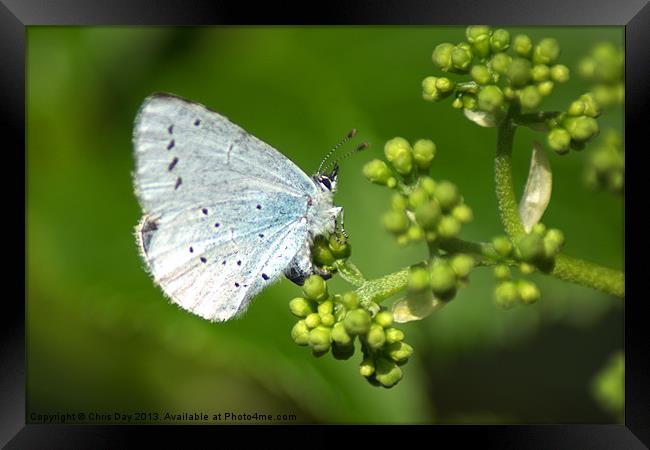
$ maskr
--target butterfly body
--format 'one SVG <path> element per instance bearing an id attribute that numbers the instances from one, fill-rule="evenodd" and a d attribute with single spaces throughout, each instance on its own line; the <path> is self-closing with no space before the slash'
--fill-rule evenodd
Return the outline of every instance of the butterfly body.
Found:
<path id="1" fill-rule="evenodd" d="M 310 248 L 315 236 L 333 232 L 341 209 L 333 204 L 336 176 L 319 174 L 311 178 L 284 155 L 220 115 L 199 104 L 168 94 L 155 94 L 144 100 L 136 117 L 133 137 L 136 165 L 134 176 L 135 191 L 145 214 L 135 230 L 141 254 L 153 279 L 174 302 L 184 309 L 212 321 L 228 320 L 242 313 L 253 297 L 283 274 L 298 283 L 315 271 L 311 261 Z"/>

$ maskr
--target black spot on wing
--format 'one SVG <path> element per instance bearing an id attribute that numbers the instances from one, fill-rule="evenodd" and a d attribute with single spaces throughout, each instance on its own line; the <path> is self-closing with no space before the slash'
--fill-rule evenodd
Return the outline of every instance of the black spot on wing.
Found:
<path id="1" fill-rule="evenodd" d="M 192 253 L 193 253 L 194 250 L 193 247 L 189 247 L 189 252 Z"/>
<path id="2" fill-rule="evenodd" d="M 262 210 L 260 209 L 262 208 L 260 204 L 257 204 L 256 207 L 258 210 Z"/>
<path id="3" fill-rule="evenodd" d="M 182 183 L 182 178 L 180 177 L 178 177 L 176 181 L 174 189 L 177 190 L 178 188 Z"/>
<path id="4" fill-rule="evenodd" d="M 202 211 L 203 214 L 206 215 L 208 214 L 208 210 L 207 208 L 203 208 Z"/>
<path id="5" fill-rule="evenodd" d="M 197 119 L 194 121 L 194 125 L 196 126 L 199 126 L 201 122 L 199 119 Z"/>
<path id="6" fill-rule="evenodd" d="M 262 277 L 264 280 L 268 280 L 269 278 L 269 276 L 267 274 L 263 273 L 262 272 Z"/>
<path id="7" fill-rule="evenodd" d="M 175 143 L 175 141 L 176 140 L 172 139 L 167 146 L 167 149 L 170 150 L 174 147 Z"/>
<path id="8" fill-rule="evenodd" d="M 220 227 L 220 223 L 215 223 L 215 228 L 219 228 Z"/>
<path id="9" fill-rule="evenodd" d="M 171 163 L 170 163 L 168 167 L 168 171 L 169 171 L 173 170 L 177 163 L 178 163 L 178 159 L 179 158 L 175 157 L 174 158 Z"/>
<path id="10" fill-rule="evenodd" d="M 173 133 L 173 125 L 170 125 L 168 128 L 168 133 L 171 134 Z"/>
<path id="11" fill-rule="evenodd" d="M 158 228 L 157 222 L 149 217 L 146 217 L 143 221 L 140 231 L 140 240 L 142 244 L 142 248 L 145 254 L 148 253 L 150 243 L 154 233 Z"/>
<path id="12" fill-rule="evenodd" d="M 206 263 L 207 261 L 208 260 L 204 257 L 200 257 L 200 259 L 202 263 Z"/>

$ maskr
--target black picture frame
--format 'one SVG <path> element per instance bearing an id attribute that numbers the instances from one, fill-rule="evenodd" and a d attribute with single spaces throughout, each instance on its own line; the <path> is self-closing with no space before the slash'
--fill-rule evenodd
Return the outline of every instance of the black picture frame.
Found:
<path id="1" fill-rule="evenodd" d="M 2 177 L 3 193 L 19 202 L 14 175 L 28 174 L 17 169 L 25 158 L 25 93 L 26 27 L 38 25 L 140 25 L 299 24 L 456 25 L 487 23 L 505 25 L 616 25 L 625 27 L 626 51 L 626 76 L 625 133 L 627 152 L 635 161 L 647 145 L 640 140 L 647 122 L 650 52 L 645 47 L 650 40 L 650 7 L 646 0 L 630 0 L 626 2 L 574 0 L 494 0 L 489 2 L 463 1 L 436 3 L 424 0 L 333 2 L 319 4 L 261 3 L 251 7 L 241 2 L 196 0 L 161 0 L 157 1 L 133 0 L 0 0 L 0 76 L 3 100 L 0 108 L 5 168 L 12 161 L 14 169 Z M 625 398 L 625 425 L 433 426 L 423 430 L 434 445 L 441 438 L 462 446 L 473 443 L 501 448 L 572 448 L 644 448 L 650 444 L 650 340 L 643 310 L 644 299 L 636 285 L 641 276 L 642 264 L 627 264 L 628 292 L 633 292 L 625 306 L 626 393 Z M 212 433 L 222 433 L 224 428 L 205 427 L 25 425 L 25 305 L 6 294 L 3 312 L 0 316 L 2 325 L 0 385 L 0 444 L 12 448 L 58 448 L 115 447 L 132 444 L 136 433 L 145 432 L 148 439 L 164 439 L 169 445 L 171 433 L 180 435 L 184 442 L 196 442 L 197 438 L 213 439 Z M 645 222 L 626 218 L 626 242 L 634 242 L 634 251 L 645 247 L 639 230 Z M 634 171 L 641 170 L 640 164 L 632 164 L 628 161 L 625 166 L 633 172 L 626 180 L 629 189 L 637 199 L 643 190 Z M 4 236 L 25 236 L 26 222 L 22 224 L 6 215 L 3 222 L 11 228 Z M 243 438 L 254 435 L 248 427 L 227 427 Z M 26 291 L 28 275 L 25 270 L 24 286 Z M 11 243 L 18 246 L 19 240 L 14 238 Z M 626 251 L 626 260 L 634 255 Z"/>

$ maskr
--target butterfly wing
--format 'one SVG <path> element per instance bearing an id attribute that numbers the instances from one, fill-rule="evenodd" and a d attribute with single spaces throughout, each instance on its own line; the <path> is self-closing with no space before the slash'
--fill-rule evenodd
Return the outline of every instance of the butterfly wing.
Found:
<path id="1" fill-rule="evenodd" d="M 136 231 L 142 255 L 154 279 L 171 299 L 181 307 L 209 320 L 226 321 L 244 311 L 250 300 L 268 284 L 277 278 L 309 237 L 305 221 L 310 196 L 315 195 L 315 185 L 304 172 L 283 155 L 220 115 L 198 104 L 167 94 L 156 94 L 144 100 L 136 119 L 133 139 L 136 159 L 135 184 L 136 192 L 145 214 Z"/>

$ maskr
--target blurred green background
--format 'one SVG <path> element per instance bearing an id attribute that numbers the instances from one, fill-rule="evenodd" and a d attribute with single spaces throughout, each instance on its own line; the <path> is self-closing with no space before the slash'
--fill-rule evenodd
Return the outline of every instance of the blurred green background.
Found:
<path id="1" fill-rule="evenodd" d="M 370 277 L 378 277 L 425 258 L 425 245 L 400 248 L 380 225 L 381 213 L 388 208 L 388 191 L 368 183 L 360 174 L 363 163 L 382 154 L 383 142 L 395 136 L 433 139 L 439 147 L 432 176 L 456 182 L 476 217 L 463 231 L 462 238 L 487 241 L 501 232 L 493 186 L 493 160 L 496 131 L 471 124 L 447 102 L 433 104 L 422 101 L 420 83 L 425 76 L 436 74 L 430 54 L 437 43 L 464 39 L 463 27 L 219 27 L 197 28 L 111 27 L 29 27 L 27 75 L 27 413 L 84 412 L 186 411 L 296 414 L 298 422 L 345 423 L 594 423 L 620 420 L 600 406 L 591 391 L 592 378 L 623 345 L 623 302 L 592 290 L 535 275 L 543 296 L 536 305 L 503 311 L 492 305 L 493 276 L 490 269 L 475 270 L 470 283 L 451 304 L 426 320 L 401 327 L 416 351 L 400 384 L 390 390 L 372 387 L 358 374 L 359 354 L 347 361 L 312 357 L 308 349 L 294 345 L 289 333 L 295 320 L 288 311 L 288 301 L 301 291 L 286 279 L 270 287 L 255 300 L 243 319 L 213 325 L 170 304 L 144 271 L 132 233 L 141 213 L 132 188 L 133 160 L 131 142 L 133 119 L 142 100 L 154 91 L 166 91 L 198 101 L 218 111 L 285 154 L 310 174 L 327 151 L 354 126 L 371 146 L 367 154 L 346 160 L 342 168 L 336 203 L 346 208 L 346 225 L 353 247 L 352 260 Z M 565 157 L 550 155 L 554 173 L 553 199 L 542 221 L 566 232 L 566 253 L 620 269 L 623 265 L 623 199 L 608 193 L 588 192 L 582 181 L 584 154 L 573 152 Z M 510 28 L 511 33 L 526 32 L 534 39 L 555 36 L 563 46 L 560 61 L 574 70 L 579 59 L 601 40 L 623 46 L 623 28 Z M 525 183 L 532 139 L 544 136 L 521 128 L 515 141 L 514 178 L 519 193 Z M 541 104 L 545 110 L 562 109 L 590 86 L 575 76 Z M 604 114 L 600 126 L 623 130 L 622 108 Z M 337 278 L 329 286 L 340 293 L 348 286 Z"/>

